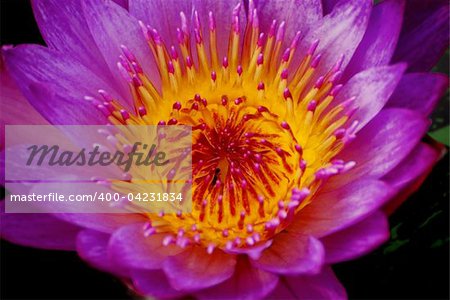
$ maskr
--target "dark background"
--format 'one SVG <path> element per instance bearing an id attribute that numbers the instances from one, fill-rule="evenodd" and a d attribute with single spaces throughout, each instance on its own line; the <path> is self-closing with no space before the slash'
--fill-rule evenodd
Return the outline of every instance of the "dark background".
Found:
<path id="1" fill-rule="evenodd" d="M 390 219 L 391 229 L 391 240 L 371 254 L 357 260 L 336 265 L 334 269 L 347 290 L 349 297 L 353 299 L 390 299 L 394 298 L 413 299 L 448 299 L 449 293 L 449 159 L 447 154 L 438 164 L 418 192 L 413 195 Z M 81 261 L 74 252 L 51 251 L 20 247 L 1 240 L 1 299 L 68 299 L 126 299 L 135 298 L 120 281 L 109 275 L 91 268 Z M 34 20 L 29 2 L 25 0 L 0 0 L 1 8 L 1 45 L 10 44 L 33 43 L 44 44 Z M 433 129 L 448 125 L 448 97 L 444 97 L 433 115 Z M 448 73 L 448 51 L 437 67 L 438 72 Z"/>

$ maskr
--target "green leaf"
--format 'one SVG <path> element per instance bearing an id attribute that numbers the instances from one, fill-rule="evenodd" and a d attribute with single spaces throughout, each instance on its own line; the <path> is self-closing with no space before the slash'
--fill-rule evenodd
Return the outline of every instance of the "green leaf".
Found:
<path id="1" fill-rule="evenodd" d="M 430 136 L 436 140 L 448 146 L 449 146 L 449 126 L 446 126 L 444 127 L 429 133 Z"/>
<path id="2" fill-rule="evenodd" d="M 384 248 L 383 253 L 384 254 L 386 254 L 391 253 L 396 251 L 401 247 L 411 241 L 408 239 L 404 240 L 398 240 L 392 241 Z"/>

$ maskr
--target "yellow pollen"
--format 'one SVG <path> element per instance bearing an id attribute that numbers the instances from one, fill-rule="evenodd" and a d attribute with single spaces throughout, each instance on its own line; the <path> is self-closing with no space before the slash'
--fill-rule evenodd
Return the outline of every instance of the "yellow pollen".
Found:
<path id="1" fill-rule="evenodd" d="M 274 22 L 269 32 L 260 34 L 256 10 L 251 12 L 244 29 L 239 18 L 241 7 L 236 7 L 233 13 L 227 56 L 219 58 L 217 43 L 218 36 L 213 12 L 209 12 L 209 24 L 201 24 L 198 13 L 194 12 L 193 29 L 189 31 L 185 14 L 181 13 L 181 26 L 177 33 L 178 47 L 166 46 L 156 30 L 141 23 L 151 53 L 157 64 L 162 83 L 160 88 L 155 87 L 143 71 L 133 54 L 124 46 L 119 68 L 128 84 L 134 100 L 134 111 L 129 111 L 121 105 L 119 99 L 105 99 L 104 103 L 96 103 L 112 124 L 143 125 L 192 125 L 193 138 L 192 159 L 193 209 L 191 213 L 173 214 L 147 214 L 152 232 L 167 233 L 166 243 L 176 243 L 182 247 L 192 244 L 200 244 L 207 248 L 216 247 L 224 249 L 249 248 L 268 240 L 287 226 L 301 209 L 314 200 L 314 194 L 327 177 L 348 169 L 348 163 L 333 160 L 353 133 L 348 128 L 348 105 L 331 106 L 339 88 L 339 64 L 325 74 L 316 74 L 321 55 L 315 52 L 318 41 L 305 53 L 296 52 L 301 33 L 297 34 L 288 48 L 283 49 L 286 23 Z M 119 190 L 123 188 L 123 183 L 113 183 L 113 187 Z"/>

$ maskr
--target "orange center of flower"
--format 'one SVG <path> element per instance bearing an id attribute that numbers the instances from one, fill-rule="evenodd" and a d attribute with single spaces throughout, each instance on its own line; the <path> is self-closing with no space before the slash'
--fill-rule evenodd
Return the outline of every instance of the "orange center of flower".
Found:
<path id="1" fill-rule="evenodd" d="M 201 244 L 211 252 L 216 246 L 223 249 L 248 248 L 264 242 L 286 227 L 303 207 L 312 201 L 315 193 L 325 179 L 349 169 L 354 163 L 332 160 L 352 136 L 356 124 L 348 124 L 350 100 L 337 105 L 330 105 L 341 87 L 339 81 L 341 59 L 325 74 L 315 74 L 321 55 L 314 53 L 319 42 L 314 42 L 306 53 L 296 53 L 300 32 L 296 35 L 289 47 L 283 50 L 285 24 L 274 21 L 268 34 L 259 33 L 257 11 L 251 8 L 245 30 L 241 32 L 240 5 L 233 11 L 227 56 L 218 58 L 216 27 L 213 13 L 209 14 L 208 30 L 203 30 L 198 13 L 194 12 L 193 31 L 195 51 L 191 45 L 191 33 L 185 17 L 181 12 L 181 27 L 177 33 L 180 55 L 175 47 L 166 47 L 157 31 L 141 23 L 142 29 L 159 69 L 161 88 L 156 88 L 143 71 L 134 55 L 125 46 L 118 67 L 128 84 L 134 99 L 134 111 L 128 111 L 104 91 L 99 91 L 103 97 L 102 101 L 94 100 L 94 104 L 106 115 L 112 124 L 144 125 L 148 124 L 175 125 L 179 124 L 192 126 L 193 137 L 192 156 L 193 209 L 191 213 L 165 214 L 148 214 L 149 222 L 144 229 L 147 234 L 162 232 L 167 234 L 164 244 L 176 243 L 182 247 L 192 244 Z M 294 56 L 299 58 L 294 64 Z"/>

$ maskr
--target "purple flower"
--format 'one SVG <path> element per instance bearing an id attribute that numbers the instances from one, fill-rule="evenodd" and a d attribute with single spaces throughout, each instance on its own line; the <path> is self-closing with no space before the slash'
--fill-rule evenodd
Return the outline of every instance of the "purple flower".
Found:
<path id="1" fill-rule="evenodd" d="M 429 72 L 448 46 L 448 1 L 386 0 L 375 5 L 369 0 L 250 1 L 245 3 L 231 1 L 131 0 L 119 4 L 97 0 L 35 0 L 32 5 L 42 34 L 48 46 L 24 45 L 3 48 L 2 80 L 5 111 L 1 124 L 184 124 L 193 127 L 193 212 L 180 215 L 108 214 L 2 214 L 2 238 L 19 244 L 47 249 L 74 250 L 91 265 L 120 277 L 140 294 L 166 298 L 190 295 L 203 299 L 275 299 L 337 299 L 346 297 L 345 291 L 333 274 L 331 264 L 359 257 L 383 243 L 389 236 L 386 214 L 391 212 L 415 190 L 440 156 L 440 147 L 420 142 L 429 125 L 428 116 L 449 84 L 446 76 Z"/>

